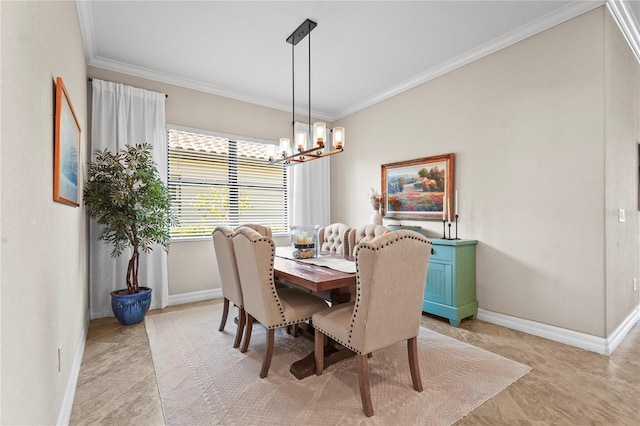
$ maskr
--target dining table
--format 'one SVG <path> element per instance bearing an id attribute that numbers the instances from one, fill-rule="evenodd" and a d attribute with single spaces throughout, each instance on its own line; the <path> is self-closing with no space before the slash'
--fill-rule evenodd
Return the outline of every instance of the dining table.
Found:
<path id="1" fill-rule="evenodd" d="M 277 247 L 274 262 L 274 276 L 282 284 L 287 286 L 306 290 L 329 301 L 332 305 L 349 302 L 355 297 L 356 275 L 354 258 L 333 253 L 319 253 L 316 257 L 309 259 L 294 259 L 290 247 Z M 352 351 L 328 339 L 324 350 L 325 362 L 325 368 L 329 365 L 354 355 Z M 304 358 L 293 363 L 290 368 L 290 372 L 298 379 L 302 379 L 315 373 L 315 352 L 312 352 Z M 312 339 L 314 335 L 313 327 L 308 324 L 301 324 L 300 327 L 304 335 Z"/>

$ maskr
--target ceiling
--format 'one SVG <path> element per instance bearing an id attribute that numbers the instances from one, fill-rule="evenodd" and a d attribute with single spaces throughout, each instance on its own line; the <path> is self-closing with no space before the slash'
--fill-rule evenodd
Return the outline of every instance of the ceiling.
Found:
<path id="1" fill-rule="evenodd" d="M 292 105 L 292 49 L 295 54 L 295 80 L 296 112 L 306 115 L 308 106 L 309 50 L 307 37 L 294 48 L 284 40 L 308 17 L 318 24 L 311 34 L 311 104 L 314 117 L 333 121 L 443 74 L 601 5 L 603 1 L 450 1 L 78 1 L 77 5 L 87 61 L 89 65 L 289 111 Z M 637 11 L 637 1 L 632 1 L 628 10 Z"/>

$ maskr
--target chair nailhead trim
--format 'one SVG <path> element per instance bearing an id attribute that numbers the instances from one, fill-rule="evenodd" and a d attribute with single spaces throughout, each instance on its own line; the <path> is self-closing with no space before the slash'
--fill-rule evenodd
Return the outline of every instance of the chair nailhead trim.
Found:
<path id="1" fill-rule="evenodd" d="M 286 318 L 283 307 L 279 298 L 275 284 L 274 275 L 274 267 L 275 245 L 272 239 L 268 239 L 271 246 L 271 252 L 270 275 L 270 284 L 273 296 L 278 306 L 283 322 L 286 322 Z M 294 323 L 289 324 L 284 325 L 290 325 Z"/>
<path id="2" fill-rule="evenodd" d="M 292 320 L 281 323 L 268 327 L 265 328 L 269 329 L 273 329 L 282 327 L 290 325 L 298 324 L 311 320 L 311 316 L 306 318 Z"/>
<path id="3" fill-rule="evenodd" d="M 363 353 L 352 346 L 348 343 L 343 341 L 343 340 L 338 338 L 318 327 L 314 325 L 315 328 L 317 329 L 326 336 L 334 340 L 340 344 L 351 350 L 356 353 L 361 355 Z"/>

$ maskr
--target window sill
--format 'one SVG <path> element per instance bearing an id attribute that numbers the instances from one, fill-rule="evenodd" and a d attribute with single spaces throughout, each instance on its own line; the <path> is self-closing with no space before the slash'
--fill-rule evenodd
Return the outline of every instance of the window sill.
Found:
<path id="1" fill-rule="evenodd" d="M 195 242 L 212 241 L 211 235 L 207 236 L 194 236 L 176 237 L 172 237 L 170 241 L 171 244 L 178 243 Z M 290 237 L 288 233 L 278 233 L 273 235 L 273 239 L 288 238 Z"/>

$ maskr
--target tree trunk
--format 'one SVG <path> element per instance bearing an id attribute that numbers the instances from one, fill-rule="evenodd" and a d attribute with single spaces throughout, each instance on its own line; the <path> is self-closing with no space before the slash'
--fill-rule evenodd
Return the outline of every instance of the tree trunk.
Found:
<path id="1" fill-rule="evenodd" d="M 139 292 L 138 279 L 139 253 L 136 246 L 134 247 L 132 256 L 128 262 L 127 277 L 126 277 L 128 293 L 133 294 Z"/>

